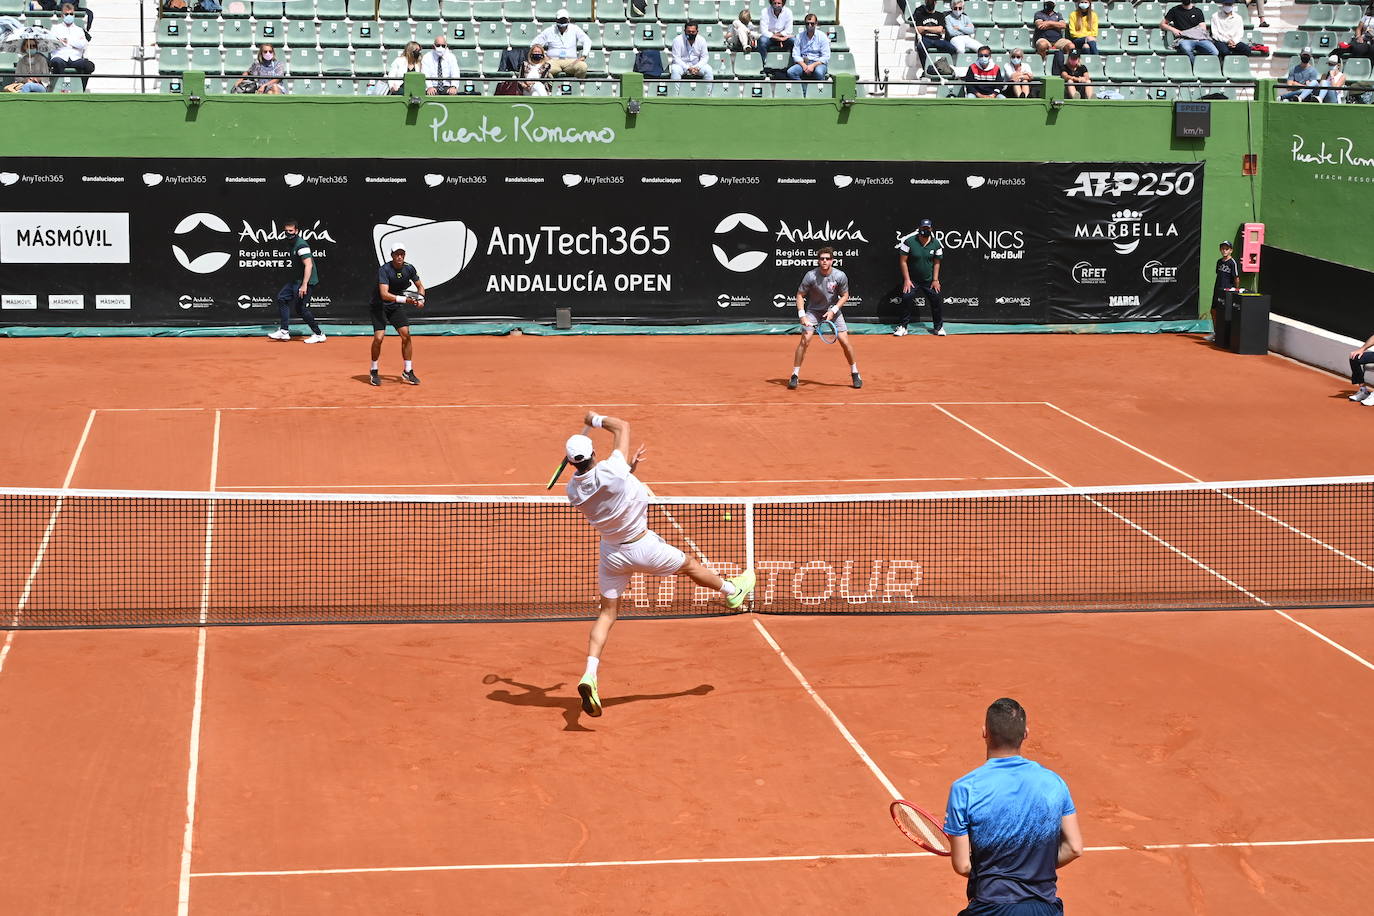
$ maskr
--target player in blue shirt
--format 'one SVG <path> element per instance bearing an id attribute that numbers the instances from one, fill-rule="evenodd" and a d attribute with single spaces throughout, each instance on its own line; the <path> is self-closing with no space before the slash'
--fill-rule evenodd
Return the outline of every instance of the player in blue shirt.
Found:
<path id="1" fill-rule="evenodd" d="M 970 904 L 959 916 L 1047 916 L 1064 912 L 1057 893 L 1056 870 L 1082 855 L 1083 845 L 1075 808 L 1065 781 L 1056 773 L 1020 755 L 1020 747 L 1027 734 L 1025 709 L 1014 699 L 1000 698 L 988 706 L 983 733 L 987 749 L 987 763 L 958 779 L 950 789 L 944 830 L 951 838 L 951 860 L 955 872 L 968 878 L 967 894 Z"/>

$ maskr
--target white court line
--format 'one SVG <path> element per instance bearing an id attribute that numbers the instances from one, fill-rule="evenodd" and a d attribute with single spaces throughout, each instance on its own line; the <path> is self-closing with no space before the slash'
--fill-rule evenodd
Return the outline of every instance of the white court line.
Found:
<path id="1" fill-rule="evenodd" d="M 59 495 L 56 500 L 33 562 L 10 622 L 10 628 L 0 649 L 0 673 L 11 650 L 17 628 L 20 623 L 31 593 L 32 586 L 41 567 L 59 515 L 63 506 L 64 497 Z M 62 490 L 69 489 L 91 430 L 97 411 L 91 408 L 62 484 Z"/>
<path id="2" fill-rule="evenodd" d="M 1269 521 L 1373 573 L 1374 567 L 1322 540 L 1285 522 L 1231 494 L 1217 491 L 1222 496 Z M 1044 402 L 1048 406 L 1075 421 L 1194 482 L 1204 482 L 1199 478 L 1103 429 L 1049 402 Z M 1368 669 L 1374 671 L 1374 663 L 1282 610 L 1270 607 L 1274 612 Z"/>
<path id="3" fill-rule="evenodd" d="M 690 865 L 776 863 L 929 858 L 936 858 L 935 854 L 927 852 L 903 852 L 899 853 L 856 853 L 663 859 L 443 865 L 281 870 L 265 870 L 193 873 L 191 878 L 286 877 L 381 873 L 407 873 L 590 868 Z M 1084 850 L 1091 853 L 1246 848 L 1280 848 L 1374 844 L 1374 837 L 1310 840 L 1195 843 L 1089 846 Z"/>
<path id="4" fill-rule="evenodd" d="M 186 798 L 186 821 L 184 827 L 178 890 L 178 916 L 189 916 L 192 850 L 198 785 L 198 774 L 203 704 L 208 612 L 215 504 L 212 499 L 207 506 L 204 568 L 197 645 L 197 657 L 188 756 L 188 768 Z M 217 485 L 222 413 L 216 410 L 213 435 L 209 487 L 212 493 Z"/>
<path id="5" fill-rule="evenodd" d="M 368 490 L 434 488 L 500 488 L 533 487 L 543 489 L 544 485 L 537 482 L 467 483 L 441 482 L 433 483 L 331 485 L 312 484 L 313 489 L 332 490 Z M 1054 479 L 1044 475 L 1024 475 L 1019 476 L 875 478 L 809 478 L 808 483 L 877 483 L 1033 480 Z M 798 477 L 779 479 L 719 480 L 656 480 L 655 485 L 736 485 L 797 483 Z M 222 485 L 219 490 L 242 490 L 254 492 L 276 490 L 292 491 L 301 489 L 299 485 Z"/>
<path id="6" fill-rule="evenodd" d="M 511 404 L 490 403 L 484 404 L 360 404 L 311 406 L 293 405 L 198 407 L 99 408 L 103 412 L 189 411 L 221 410 L 226 411 L 268 411 L 430 409 L 486 410 L 533 410 L 564 409 L 586 411 L 586 404 L 515 403 Z M 764 402 L 695 402 L 673 403 L 602 403 L 600 408 L 757 408 L 802 407 L 808 409 L 818 407 L 904 407 L 931 406 L 935 402 L 921 401 L 844 401 L 816 402 L 787 399 Z M 941 401 L 954 406 L 1022 406 L 1043 404 L 1043 401 Z"/>

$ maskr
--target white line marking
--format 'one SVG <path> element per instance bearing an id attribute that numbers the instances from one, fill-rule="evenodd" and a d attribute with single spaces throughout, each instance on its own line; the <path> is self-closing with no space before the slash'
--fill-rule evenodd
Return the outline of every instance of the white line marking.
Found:
<path id="1" fill-rule="evenodd" d="M 99 408 L 104 412 L 195 411 L 215 410 L 236 411 L 370 410 L 460 409 L 465 410 L 535 410 L 564 409 L 585 411 L 585 404 L 563 404 L 523 403 L 509 404 L 489 403 L 485 404 L 391 404 L 377 405 L 359 404 L 312 406 L 296 405 L 196 407 L 164 408 L 157 407 L 137 408 Z M 849 401 L 813 402 L 790 399 L 764 402 L 696 402 L 674 403 L 602 403 L 601 408 L 759 408 L 802 407 L 808 409 L 819 407 L 902 407 L 931 406 L 934 402 L 910 401 Z M 941 401 L 954 406 L 1022 406 L 1043 404 L 1043 401 Z"/>
<path id="2" fill-rule="evenodd" d="M 1373 566 L 1237 497 L 1233 494 L 1219 490 L 1218 494 L 1274 524 L 1370 572 L 1374 572 Z M 1199 478 L 1164 460 L 1049 402 L 1044 402 L 1051 408 L 1083 425 L 1194 482 L 1204 482 Z M 1300 621 L 1284 611 L 1270 607 L 1274 612 L 1369 669 L 1374 670 L 1373 663 L 1307 624 Z"/>
<path id="3" fill-rule="evenodd" d="M 286 877 L 353 874 L 515 870 L 729 864 L 777 863 L 929 858 L 937 858 L 933 853 L 932 852 L 858 853 L 632 860 L 442 865 L 283 870 L 264 870 L 192 873 L 191 878 Z M 1085 851 L 1094 853 L 1236 848 L 1280 848 L 1374 844 L 1374 837 L 1311 840 L 1195 843 L 1089 846 Z"/>
<path id="4" fill-rule="evenodd" d="M 189 916 L 192 852 L 197 796 L 201 728 L 202 724 L 208 609 L 210 593 L 215 501 L 209 500 L 207 506 L 202 592 L 197 640 L 197 653 L 193 705 L 189 740 L 186 800 L 186 821 L 184 827 L 178 890 L 178 916 Z M 215 411 L 209 479 L 209 489 L 213 493 L 217 488 L 222 415 L 220 410 Z"/>
<path id="5" fill-rule="evenodd" d="M 448 482 L 430 483 L 330 485 L 311 484 L 327 490 L 365 490 L 439 488 L 451 489 L 466 488 L 544 488 L 544 484 L 535 482 L 468 483 Z M 810 483 L 877 483 L 1030 480 L 1054 479 L 1043 475 L 1024 475 L 1020 476 L 876 478 L 809 478 Z M 797 477 L 780 479 L 712 480 L 657 480 L 655 485 L 740 485 L 797 483 Z M 222 485 L 221 490 L 269 491 L 274 490 L 301 491 L 301 485 Z"/>
<path id="6" fill-rule="evenodd" d="M 3 672 L 4 664 L 12 648 L 14 640 L 15 630 L 21 622 L 24 610 L 29 600 L 33 584 L 41 567 L 58 518 L 64 503 L 64 496 L 58 495 L 30 570 L 10 622 L 10 628 L 7 633 L 3 646 L 0 646 L 0 672 Z M 63 481 L 62 490 L 69 489 L 88 439 L 97 411 L 93 408 L 89 413 Z"/>

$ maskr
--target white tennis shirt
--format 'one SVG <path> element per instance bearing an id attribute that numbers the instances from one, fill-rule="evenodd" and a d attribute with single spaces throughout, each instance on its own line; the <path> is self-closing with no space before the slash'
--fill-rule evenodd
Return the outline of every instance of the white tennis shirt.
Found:
<path id="1" fill-rule="evenodd" d="M 650 499 L 648 488 L 632 474 L 625 457 L 619 450 L 614 450 L 609 457 L 597 463 L 583 475 L 574 475 L 565 486 L 569 502 L 580 511 L 604 540 L 615 543 L 622 543 L 636 539 L 647 531 L 647 510 Z"/>

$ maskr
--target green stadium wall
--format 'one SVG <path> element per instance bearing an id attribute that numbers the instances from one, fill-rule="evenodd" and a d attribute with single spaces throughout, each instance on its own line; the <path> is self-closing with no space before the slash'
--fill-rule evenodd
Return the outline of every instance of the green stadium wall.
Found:
<path id="1" fill-rule="evenodd" d="M 1364 107 L 1221 101 L 1212 104 L 1211 137 L 1175 139 L 1172 106 L 1166 102 L 1053 100 L 1063 83 L 1050 79 L 1045 100 L 858 99 L 848 106 L 837 99 L 777 100 L 643 99 L 639 114 L 627 112 L 627 98 L 425 100 L 413 107 L 404 98 L 328 97 L 261 98 L 207 95 L 197 104 L 190 97 L 200 83 L 189 73 L 185 95 L 4 97 L 0 114 L 14 128 L 0 137 L 0 156 L 107 156 L 190 159 L 247 157 L 424 159 L 557 158 L 748 160 L 777 158 L 930 161 L 1135 161 L 1204 163 L 1204 256 L 1197 285 L 1208 296 L 1215 239 L 1238 238 L 1242 222 L 1268 222 L 1268 244 L 1366 269 L 1374 268 L 1374 251 L 1360 233 L 1320 233 L 1319 215 L 1350 212 L 1351 191 L 1363 192 L 1374 177 L 1374 121 Z M 1304 150 L 1339 158 L 1348 149 L 1355 160 L 1316 164 L 1300 161 L 1292 146 L 1300 135 Z M 920 191 L 893 192 L 893 206 L 919 210 Z M 1243 174 L 1245 154 L 1259 154 L 1260 174 Z M 640 94 L 633 76 L 622 89 L 627 96 Z M 1256 94 L 1273 97 L 1266 81 Z"/>

